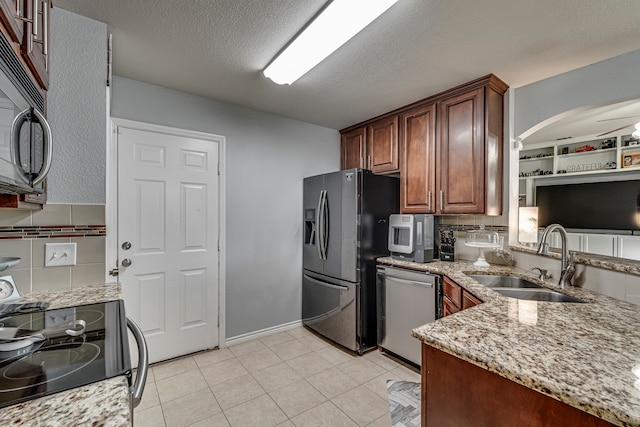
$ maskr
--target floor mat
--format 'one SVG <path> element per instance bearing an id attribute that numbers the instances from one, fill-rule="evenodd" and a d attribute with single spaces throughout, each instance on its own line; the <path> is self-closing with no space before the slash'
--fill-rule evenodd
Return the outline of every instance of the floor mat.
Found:
<path id="1" fill-rule="evenodd" d="M 393 427 L 420 427 L 420 410 L 421 388 L 420 384 L 414 382 L 394 380 L 387 380 L 387 386 L 392 424 Z"/>

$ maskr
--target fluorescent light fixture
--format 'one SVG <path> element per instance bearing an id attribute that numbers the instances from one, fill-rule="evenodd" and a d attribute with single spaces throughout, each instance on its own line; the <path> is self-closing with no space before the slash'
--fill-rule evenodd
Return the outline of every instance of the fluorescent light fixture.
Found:
<path id="1" fill-rule="evenodd" d="M 265 76 L 278 84 L 291 84 L 310 70 L 336 50 L 396 3 L 399 0 L 333 0 L 290 44 L 285 50 L 281 52 L 263 72 Z"/>

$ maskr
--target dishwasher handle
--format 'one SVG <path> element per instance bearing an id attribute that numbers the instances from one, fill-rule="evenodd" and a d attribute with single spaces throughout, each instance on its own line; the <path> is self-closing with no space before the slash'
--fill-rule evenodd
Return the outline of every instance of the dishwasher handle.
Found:
<path id="1" fill-rule="evenodd" d="M 429 288 L 433 288 L 434 287 L 434 283 L 422 282 L 421 281 L 409 280 L 386 274 L 384 273 L 379 273 L 381 276 L 387 279 L 397 282 L 405 284 L 410 284 Z"/>
<path id="2" fill-rule="evenodd" d="M 138 350 L 138 368 L 135 383 L 131 386 L 130 390 L 132 405 L 133 408 L 137 407 L 141 401 L 145 385 L 149 367 L 148 352 L 147 345 L 142 331 L 136 323 L 128 317 L 127 319 L 127 327 L 133 334 L 137 344 Z"/>

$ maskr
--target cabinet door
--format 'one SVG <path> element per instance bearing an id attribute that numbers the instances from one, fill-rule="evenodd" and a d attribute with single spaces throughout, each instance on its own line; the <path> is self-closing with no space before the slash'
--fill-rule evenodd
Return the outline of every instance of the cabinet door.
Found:
<path id="1" fill-rule="evenodd" d="M 618 257 L 635 260 L 640 260 L 640 236 L 618 236 Z"/>
<path id="2" fill-rule="evenodd" d="M 351 131 L 342 135 L 341 140 L 341 169 L 347 169 L 364 167 L 365 137 L 365 128 L 363 127 Z"/>
<path id="3" fill-rule="evenodd" d="M 43 89 L 48 89 L 49 75 L 48 47 L 49 39 L 49 0 L 28 0 L 26 3 L 27 16 L 34 22 L 27 22 L 22 44 L 22 54 L 27 64 Z"/>
<path id="4" fill-rule="evenodd" d="M 384 173 L 397 172 L 399 168 L 398 165 L 398 116 L 393 117 L 381 120 L 367 126 L 367 137 L 366 141 L 367 153 L 367 168 L 371 170 L 375 173 Z"/>
<path id="5" fill-rule="evenodd" d="M 582 251 L 588 253 L 609 256 L 617 256 L 617 235 L 599 234 L 584 234 L 583 239 L 583 246 Z"/>
<path id="6" fill-rule="evenodd" d="M 484 103 L 484 87 L 445 100 L 440 103 L 439 140 L 439 211 L 444 214 L 465 214 L 484 213 L 485 209 L 485 184 Z"/>
<path id="7" fill-rule="evenodd" d="M 446 297 L 443 297 L 443 317 L 459 312 L 460 310 L 457 306 Z"/>
<path id="8" fill-rule="evenodd" d="M 468 308 L 470 308 L 481 303 L 482 302 L 470 293 L 465 290 L 463 290 L 462 297 L 462 310 L 464 310 Z"/>
<path id="9" fill-rule="evenodd" d="M 435 123 L 436 110 L 435 103 L 410 110 L 402 115 L 400 119 L 400 136 L 401 140 L 400 147 L 401 209 L 401 213 L 435 213 L 436 163 L 436 153 L 435 146 L 436 138 Z"/>
<path id="10" fill-rule="evenodd" d="M 15 43 L 21 43 L 23 38 L 24 23 L 21 19 L 24 15 L 24 0 L 0 0 L 0 19 L 10 36 L 11 40 Z"/>

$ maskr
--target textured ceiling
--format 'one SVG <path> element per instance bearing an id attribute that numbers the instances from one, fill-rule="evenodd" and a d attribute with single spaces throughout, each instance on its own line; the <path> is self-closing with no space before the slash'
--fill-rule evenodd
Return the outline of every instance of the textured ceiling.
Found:
<path id="1" fill-rule="evenodd" d="M 279 86 L 262 76 L 261 71 L 292 37 L 323 7 L 325 0 L 54 0 L 52 5 L 107 23 L 113 35 L 113 70 L 117 75 L 245 106 L 329 127 L 339 129 L 484 75 L 494 73 L 514 88 L 640 48 L 640 8 L 637 0 L 401 0 L 371 25 L 291 86 Z"/>

